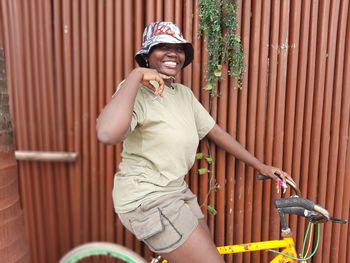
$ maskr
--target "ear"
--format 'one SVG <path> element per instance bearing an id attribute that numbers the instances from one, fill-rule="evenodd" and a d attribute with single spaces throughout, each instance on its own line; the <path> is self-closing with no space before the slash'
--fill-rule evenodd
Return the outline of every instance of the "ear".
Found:
<path id="1" fill-rule="evenodd" d="M 142 56 L 146 63 L 146 67 L 148 68 L 149 67 L 148 56 L 147 54 L 143 54 Z"/>

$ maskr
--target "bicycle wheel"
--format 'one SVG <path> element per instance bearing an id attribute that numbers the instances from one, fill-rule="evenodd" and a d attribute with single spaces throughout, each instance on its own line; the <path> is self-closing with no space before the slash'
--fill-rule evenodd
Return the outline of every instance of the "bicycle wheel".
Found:
<path id="1" fill-rule="evenodd" d="M 95 256 L 108 256 L 114 258 L 116 258 L 128 263 L 146 263 L 145 259 L 140 256 L 131 250 L 127 248 L 120 245 L 115 244 L 106 242 L 91 242 L 78 246 L 72 250 L 67 253 L 58 263 L 73 263 L 78 262 L 83 259 Z"/>

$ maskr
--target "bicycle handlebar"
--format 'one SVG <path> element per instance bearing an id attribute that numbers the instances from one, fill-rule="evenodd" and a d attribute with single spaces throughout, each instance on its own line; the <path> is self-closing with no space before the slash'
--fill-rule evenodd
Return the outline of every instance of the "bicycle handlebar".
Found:
<path id="1" fill-rule="evenodd" d="M 330 216 L 328 211 L 322 207 L 316 204 L 309 200 L 296 196 L 290 196 L 292 197 L 277 199 L 275 201 L 275 205 L 278 210 L 288 214 L 293 214 L 305 217 L 312 223 L 321 223 L 329 221 L 336 223 L 346 224 L 348 220 L 338 219 Z"/>
<path id="2" fill-rule="evenodd" d="M 296 197 L 292 196 L 293 197 L 277 199 L 275 201 L 276 208 L 298 207 L 302 207 L 309 210 L 314 210 L 314 208 L 315 204 L 311 201 L 300 197 Z"/>
<path id="3" fill-rule="evenodd" d="M 287 179 L 287 184 L 290 185 L 297 194 L 296 196 L 293 196 L 286 198 L 275 199 L 275 205 L 281 216 L 281 212 L 284 214 L 293 214 L 305 217 L 312 223 L 320 223 L 330 221 L 337 223 L 346 224 L 348 220 L 338 219 L 330 216 L 328 211 L 324 208 L 320 206 L 309 200 L 299 197 L 300 193 L 301 193 L 298 187 L 294 183 Z M 269 177 L 259 174 L 256 177 L 260 180 L 273 179 Z"/>
<path id="4" fill-rule="evenodd" d="M 282 211 L 283 213 L 294 214 L 306 217 L 309 221 L 314 223 L 319 222 L 319 223 L 328 221 L 330 218 L 328 211 L 319 206 L 314 204 L 312 201 L 296 196 L 291 196 L 293 197 L 277 199 L 275 201 L 275 205 L 277 209 Z"/>

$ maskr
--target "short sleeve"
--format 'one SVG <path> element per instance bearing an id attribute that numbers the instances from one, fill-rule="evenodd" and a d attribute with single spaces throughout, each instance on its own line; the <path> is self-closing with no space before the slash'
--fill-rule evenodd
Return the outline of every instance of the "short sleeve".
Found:
<path id="1" fill-rule="evenodd" d="M 192 99 L 192 104 L 197 130 L 199 137 L 199 139 L 203 139 L 210 131 L 214 126 L 216 122 L 215 121 L 209 113 L 197 99 L 191 91 Z"/>
<path id="2" fill-rule="evenodd" d="M 131 123 L 130 126 L 132 132 L 136 127 L 138 125 L 142 125 L 144 121 L 145 117 L 145 105 L 143 95 L 141 89 L 139 89 L 135 99 L 135 102 L 133 110 Z"/>
<path id="3" fill-rule="evenodd" d="M 139 89 L 135 99 L 135 102 L 132 114 L 132 117 L 130 127 L 131 131 L 133 131 L 136 127 L 138 125 L 142 125 L 143 121 L 144 121 L 145 113 L 144 108 L 145 106 L 141 89 Z M 114 92 L 113 97 L 123 86 L 125 80 L 123 80 L 118 86 L 115 93 Z"/>

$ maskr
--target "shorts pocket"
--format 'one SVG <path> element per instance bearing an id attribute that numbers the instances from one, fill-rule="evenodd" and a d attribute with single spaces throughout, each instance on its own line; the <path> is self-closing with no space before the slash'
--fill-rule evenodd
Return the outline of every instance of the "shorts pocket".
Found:
<path id="1" fill-rule="evenodd" d="M 144 241 L 149 247 L 152 251 L 159 253 L 164 252 L 171 248 L 179 242 L 180 242 L 183 236 L 180 232 L 175 225 L 163 211 L 159 209 L 160 213 L 161 223 L 164 228 L 164 230 L 144 240 Z"/>
<path id="2" fill-rule="evenodd" d="M 155 235 L 160 232 L 164 230 L 164 227 L 162 223 L 161 216 L 161 211 L 157 208 L 158 209 L 153 209 L 150 213 L 140 218 L 136 218 L 130 219 L 130 225 L 134 234 L 135 234 L 136 238 L 143 241 L 148 238 Z"/>

